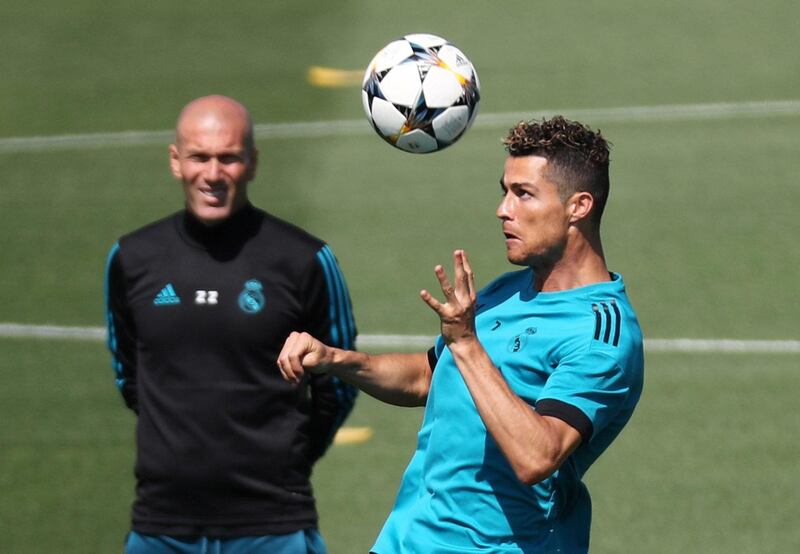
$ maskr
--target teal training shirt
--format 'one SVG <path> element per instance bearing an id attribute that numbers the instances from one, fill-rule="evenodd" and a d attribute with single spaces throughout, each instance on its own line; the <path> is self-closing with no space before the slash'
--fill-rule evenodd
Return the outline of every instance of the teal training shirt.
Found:
<path id="1" fill-rule="evenodd" d="M 378 554 L 462 554 L 474 552 L 519 553 L 560 552 L 564 554 L 587 552 L 592 505 L 581 479 L 588 468 L 610 444 L 630 418 L 641 393 L 643 378 L 643 343 L 639 324 L 626 296 L 622 276 L 612 273 L 610 281 L 565 291 L 536 293 L 531 269 L 501 275 L 478 294 L 476 324 L 478 338 L 513 391 L 543 415 L 559 417 L 577 429 L 584 438 L 578 448 L 553 475 L 532 487 L 520 482 L 484 424 L 452 356 L 439 336 L 435 350 L 437 360 L 416 450 L 403 477 L 395 505 L 372 550 Z"/>

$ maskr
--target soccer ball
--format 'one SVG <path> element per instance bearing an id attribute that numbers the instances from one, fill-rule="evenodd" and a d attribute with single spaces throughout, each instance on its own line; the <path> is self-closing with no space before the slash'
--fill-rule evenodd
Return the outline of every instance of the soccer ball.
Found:
<path id="1" fill-rule="evenodd" d="M 390 43 L 377 53 L 367 68 L 362 85 L 363 106 L 368 119 L 379 136 L 395 147 L 410 153 L 427 153 L 440 150 L 456 142 L 471 125 L 476 115 L 480 96 L 480 86 L 477 74 L 469 59 L 457 48 L 441 37 L 429 34 L 411 34 Z"/>

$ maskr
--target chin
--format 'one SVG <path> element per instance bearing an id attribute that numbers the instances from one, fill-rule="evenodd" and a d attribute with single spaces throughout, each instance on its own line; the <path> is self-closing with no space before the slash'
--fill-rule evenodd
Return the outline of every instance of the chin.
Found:
<path id="1" fill-rule="evenodd" d="M 526 258 L 518 254 L 511 252 L 507 252 L 507 258 L 508 262 L 512 264 L 521 266 L 525 266 L 529 265 Z"/>
<path id="2" fill-rule="evenodd" d="M 523 259 L 519 259 L 511 257 L 506 258 L 508 259 L 508 260 L 511 264 L 524 267 L 529 267 L 532 265 Z"/>

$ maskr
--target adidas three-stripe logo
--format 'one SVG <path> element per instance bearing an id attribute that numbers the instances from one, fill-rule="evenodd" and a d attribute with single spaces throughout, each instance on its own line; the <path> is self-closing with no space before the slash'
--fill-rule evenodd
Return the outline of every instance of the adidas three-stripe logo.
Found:
<path id="1" fill-rule="evenodd" d="M 600 340 L 615 347 L 619 345 L 621 319 L 621 315 L 615 300 L 611 300 L 610 303 L 604 302 L 597 304 L 592 304 L 592 309 L 595 315 L 595 325 L 594 340 Z"/>
<path id="2" fill-rule="evenodd" d="M 153 300 L 153 304 L 157 306 L 166 305 L 173 305 L 180 304 L 180 297 L 176 293 L 171 283 L 168 283 L 155 297 Z"/>

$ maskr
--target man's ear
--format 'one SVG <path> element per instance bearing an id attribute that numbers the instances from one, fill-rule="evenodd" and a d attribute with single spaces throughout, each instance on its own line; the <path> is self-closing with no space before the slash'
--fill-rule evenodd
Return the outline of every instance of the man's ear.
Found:
<path id="1" fill-rule="evenodd" d="M 249 154 L 249 167 L 247 177 L 247 182 L 252 181 L 255 177 L 258 165 L 259 153 L 257 149 L 253 148 Z"/>
<path id="2" fill-rule="evenodd" d="M 594 199 L 590 192 L 584 191 L 579 191 L 572 195 L 568 201 L 568 204 L 570 212 L 569 219 L 570 223 L 576 223 L 581 220 L 588 218 L 594 206 Z"/>
<path id="3" fill-rule="evenodd" d="M 179 153 L 178 148 L 175 144 L 170 144 L 169 149 L 170 168 L 173 175 L 177 180 L 182 180 L 182 173 L 180 165 L 180 157 Z"/>

